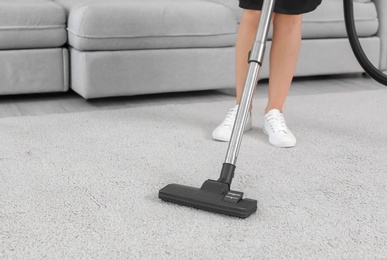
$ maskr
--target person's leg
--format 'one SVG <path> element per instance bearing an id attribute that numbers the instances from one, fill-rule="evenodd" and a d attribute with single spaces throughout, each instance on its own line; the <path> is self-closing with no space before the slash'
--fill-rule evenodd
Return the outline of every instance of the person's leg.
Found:
<path id="1" fill-rule="evenodd" d="M 269 100 L 267 104 L 263 130 L 269 137 L 269 142 L 274 145 L 280 147 L 293 147 L 296 143 L 296 139 L 288 128 L 281 112 L 287 96 L 293 77 L 298 57 L 301 41 L 301 29 L 302 15 L 287 15 L 275 13 L 273 19 L 274 27 L 270 60 L 269 95 Z M 238 32 L 236 50 L 236 101 L 237 105 L 240 103 L 244 87 L 248 69 L 247 56 L 253 44 L 261 13 L 261 11 L 248 10 L 244 10 Z M 229 141 L 236 114 L 237 106 L 235 106 L 228 114 L 226 118 L 213 132 L 213 138 L 217 140 Z M 249 115 L 247 127 L 245 130 L 251 129 L 251 115 Z"/>
<path id="2" fill-rule="evenodd" d="M 244 9 L 243 12 L 237 35 L 236 50 L 236 104 L 239 104 L 241 100 L 245 82 L 249 64 L 247 63 L 248 58 L 248 54 L 252 47 L 254 42 L 257 29 L 259 22 L 261 11 L 252 10 Z"/>
<path id="3" fill-rule="evenodd" d="M 245 9 L 243 12 L 241 21 L 238 30 L 237 40 L 236 47 L 236 104 L 228 113 L 226 117 L 222 123 L 212 132 L 213 139 L 220 141 L 229 141 L 230 139 L 237 112 L 241 99 L 244 87 L 246 76 L 248 69 L 248 53 L 251 49 L 254 41 L 256 32 L 258 25 L 261 11 L 258 11 Z M 246 131 L 252 128 L 252 121 L 251 114 L 249 114 L 247 120 L 245 127 L 245 131 Z"/>
<path id="4" fill-rule="evenodd" d="M 281 113 L 292 81 L 296 66 L 301 44 L 302 20 L 302 15 L 288 15 L 276 13 L 273 20 L 273 36 L 270 57 L 269 97 L 265 111 L 266 113 L 272 109 L 278 109 Z"/>
<path id="5" fill-rule="evenodd" d="M 282 111 L 292 81 L 296 66 L 301 44 L 302 15 L 288 15 L 276 13 L 273 22 L 274 25 L 271 51 L 270 56 L 269 96 L 268 103 L 265 112 L 263 130 L 269 137 L 269 142 L 278 147 L 293 147 L 296 143 L 296 139 L 292 132 L 287 127 Z"/>

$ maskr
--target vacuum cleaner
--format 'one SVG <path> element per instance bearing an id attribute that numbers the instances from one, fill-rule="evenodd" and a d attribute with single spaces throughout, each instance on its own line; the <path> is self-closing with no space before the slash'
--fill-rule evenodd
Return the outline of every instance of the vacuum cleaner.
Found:
<path id="1" fill-rule="evenodd" d="M 243 192 L 231 190 L 231 183 L 235 173 L 237 159 L 242 139 L 244 126 L 246 122 L 249 109 L 257 82 L 260 69 L 262 65 L 271 20 L 275 4 L 275 0 L 264 0 L 259 24 L 252 50 L 249 52 L 248 59 L 249 66 L 241 101 L 237 112 L 236 119 L 227 151 L 226 157 L 221 170 L 220 176 L 218 180 L 207 180 L 198 188 L 177 184 L 170 184 L 166 186 L 159 191 L 159 198 L 165 201 L 175 203 L 181 205 L 242 218 L 246 218 L 257 211 L 257 201 L 253 199 L 243 198 Z M 351 46 L 362 66 L 369 75 L 385 85 L 387 85 L 387 76 L 380 72 L 369 62 L 361 48 L 355 29 L 353 13 L 353 0 L 344 0 L 345 17 L 347 31 L 351 42 Z"/>

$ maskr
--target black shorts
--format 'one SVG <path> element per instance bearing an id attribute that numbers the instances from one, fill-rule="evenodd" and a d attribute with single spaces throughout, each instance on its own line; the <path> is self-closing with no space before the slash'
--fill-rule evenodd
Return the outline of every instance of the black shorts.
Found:
<path id="1" fill-rule="evenodd" d="M 310 12 L 314 10 L 321 4 L 322 0 L 276 0 L 274 11 L 275 13 L 290 14 L 302 14 Z M 244 8 L 242 9 L 262 10 L 263 0 L 239 0 L 239 7 Z"/>

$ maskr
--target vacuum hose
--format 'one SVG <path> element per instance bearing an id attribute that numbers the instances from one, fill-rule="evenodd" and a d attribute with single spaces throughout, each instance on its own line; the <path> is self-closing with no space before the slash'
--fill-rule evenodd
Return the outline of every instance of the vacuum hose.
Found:
<path id="1" fill-rule="evenodd" d="M 353 4 L 353 0 L 344 0 L 344 12 L 346 28 L 351 47 L 359 63 L 366 72 L 374 79 L 378 82 L 382 84 L 387 86 L 387 76 L 376 68 L 369 60 L 365 54 L 363 50 L 359 41 L 355 26 L 354 17 Z"/>

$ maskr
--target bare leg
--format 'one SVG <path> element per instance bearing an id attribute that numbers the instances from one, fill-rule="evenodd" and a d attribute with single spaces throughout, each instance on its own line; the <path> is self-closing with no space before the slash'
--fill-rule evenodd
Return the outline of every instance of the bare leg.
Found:
<path id="1" fill-rule="evenodd" d="M 242 18 L 239 26 L 237 38 L 236 49 L 236 103 L 239 104 L 241 100 L 249 64 L 247 61 L 248 57 L 248 53 L 251 49 L 254 41 L 256 32 L 259 22 L 261 11 L 249 10 L 243 10 Z"/>
<path id="2" fill-rule="evenodd" d="M 290 88 L 297 62 L 301 43 L 302 15 L 287 15 L 275 13 L 273 17 L 273 36 L 270 57 L 269 98 L 267 106 L 265 110 L 266 113 L 273 109 L 278 109 L 281 113 Z M 247 55 L 253 45 L 261 13 L 260 11 L 248 10 L 244 10 L 238 32 L 236 48 L 236 104 L 240 103 L 248 69 Z M 270 113 L 265 115 L 263 130 L 269 137 L 269 142 L 278 147 L 293 147 L 296 143 L 296 139 L 287 127 L 282 114 L 274 110 Z M 234 110 L 219 127 L 215 129 L 213 133 L 213 138 L 217 140 L 228 140 L 231 133 L 230 123 L 234 119 L 230 116 L 235 114 Z M 221 135 L 221 138 L 216 137 Z"/>
<path id="3" fill-rule="evenodd" d="M 289 15 L 274 13 L 273 25 L 274 25 L 271 51 L 270 56 L 270 67 L 269 90 L 269 98 L 265 113 L 266 113 L 272 109 L 277 109 L 282 111 L 292 81 L 296 66 L 301 44 L 302 20 L 302 15 Z"/>
<path id="4" fill-rule="evenodd" d="M 248 69 L 248 52 L 250 51 L 255 38 L 255 33 L 257 29 L 261 12 L 252 10 L 244 10 L 242 16 L 241 22 L 239 26 L 236 47 L 236 104 L 240 104 L 241 99 L 244 87 L 246 76 Z M 236 106 L 234 106 L 229 112 L 224 120 L 212 133 L 213 139 L 220 141 L 229 141 L 231 136 L 237 112 Z M 252 128 L 251 113 L 245 125 L 244 132 Z M 251 112 L 251 105 L 250 110 Z"/>

